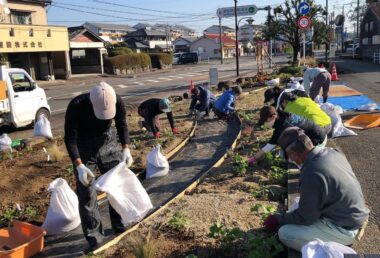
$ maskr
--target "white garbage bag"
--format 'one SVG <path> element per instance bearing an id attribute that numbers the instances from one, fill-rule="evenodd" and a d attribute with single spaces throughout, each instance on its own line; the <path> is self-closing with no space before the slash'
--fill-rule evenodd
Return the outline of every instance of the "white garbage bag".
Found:
<path id="1" fill-rule="evenodd" d="M 378 109 L 378 105 L 375 103 L 368 103 L 370 104 L 363 105 L 358 108 L 359 111 L 373 111 L 377 109 Z"/>
<path id="2" fill-rule="evenodd" d="M 304 88 L 302 84 L 301 84 L 297 81 L 290 81 L 292 82 L 288 83 L 288 88 L 291 89 L 304 91 Z"/>
<path id="3" fill-rule="evenodd" d="M 320 104 L 321 109 L 327 113 L 330 117 L 332 122 L 332 138 L 346 136 L 350 136 L 357 135 L 355 132 L 347 128 L 343 125 L 342 120 L 340 114 L 342 114 L 343 110 L 340 106 L 336 106 L 330 103 L 322 103 L 324 104 Z"/>
<path id="4" fill-rule="evenodd" d="M 147 159 L 146 178 L 149 179 L 154 177 L 158 177 L 167 175 L 169 171 L 169 164 L 166 158 L 161 152 L 160 149 L 161 147 L 162 146 L 158 145 L 148 154 Z"/>
<path id="5" fill-rule="evenodd" d="M 299 208 L 299 204 L 300 198 L 298 195 L 294 200 L 290 207 L 289 206 L 288 212 L 291 212 Z"/>
<path id="6" fill-rule="evenodd" d="M 356 252 L 351 248 L 335 242 L 324 242 L 319 239 L 314 240 L 308 243 L 302 247 L 302 258 L 344 258 L 344 254 L 356 254 Z"/>
<path id="7" fill-rule="evenodd" d="M 43 116 L 41 116 L 34 126 L 34 136 L 41 136 L 45 137 L 52 140 L 53 136 L 52 134 L 50 122 L 47 117 Z"/>
<path id="8" fill-rule="evenodd" d="M 79 204 L 78 197 L 63 178 L 57 178 L 50 184 L 48 190 L 51 194 L 50 202 L 47 214 L 44 222 L 42 226 L 47 232 L 48 235 L 53 235 L 73 230 L 81 224 L 81 221 L 79 213 Z"/>
<path id="9" fill-rule="evenodd" d="M 143 186 L 134 173 L 127 168 L 125 163 L 123 162 L 98 178 L 95 182 L 94 186 L 96 190 L 104 192 L 107 194 L 107 198 L 110 204 L 122 218 L 122 223 L 126 226 L 139 221 L 153 208 L 150 198 Z"/>
<path id="10" fill-rule="evenodd" d="M 277 78 L 273 79 L 267 82 L 267 85 L 270 86 L 278 86 L 280 83 L 280 78 Z"/>
<path id="11" fill-rule="evenodd" d="M 12 150 L 11 146 L 12 142 L 11 138 L 5 133 L 3 133 L 0 137 L 0 152 L 8 151 L 12 151 Z"/>

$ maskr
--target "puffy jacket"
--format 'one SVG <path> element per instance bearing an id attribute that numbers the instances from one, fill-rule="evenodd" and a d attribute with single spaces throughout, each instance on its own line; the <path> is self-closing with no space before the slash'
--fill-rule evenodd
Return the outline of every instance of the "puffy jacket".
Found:
<path id="1" fill-rule="evenodd" d="M 236 98 L 232 90 L 227 90 L 229 91 L 226 91 L 216 100 L 214 104 L 214 108 L 222 112 L 223 113 L 228 114 L 233 111 L 235 110 L 235 104 Z"/>

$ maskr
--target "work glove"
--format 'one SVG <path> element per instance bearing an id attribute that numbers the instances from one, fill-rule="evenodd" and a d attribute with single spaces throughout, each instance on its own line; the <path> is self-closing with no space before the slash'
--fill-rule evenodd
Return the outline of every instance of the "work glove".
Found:
<path id="1" fill-rule="evenodd" d="M 90 184 L 95 178 L 95 176 L 90 169 L 85 166 L 84 164 L 81 164 L 77 166 L 76 169 L 78 173 L 78 178 L 81 183 L 85 186 L 88 187 Z"/>
<path id="2" fill-rule="evenodd" d="M 248 163 L 249 166 L 252 166 L 257 163 L 255 156 L 251 156 L 253 157 L 249 158 Z"/>
<path id="3" fill-rule="evenodd" d="M 123 154 L 122 159 L 123 157 L 123 162 L 125 162 L 127 167 L 130 167 L 133 163 L 133 159 L 129 148 L 124 148 L 123 150 Z"/>
<path id="4" fill-rule="evenodd" d="M 326 103 L 328 98 L 328 96 L 324 96 L 323 99 L 323 103 Z"/>
<path id="5" fill-rule="evenodd" d="M 178 129 L 174 127 L 173 129 L 172 127 L 172 133 L 175 134 L 179 134 L 179 130 Z"/>
<path id="6" fill-rule="evenodd" d="M 263 223 L 267 231 L 268 230 L 270 232 L 274 232 L 278 231 L 278 230 L 280 226 L 279 222 L 276 216 L 274 215 L 270 215 L 265 219 L 264 223 Z"/>
<path id="7" fill-rule="evenodd" d="M 157 132 L 152 135 L 156 138 L 159 138 L 160 137 L 160 133 L 158 132 Z"/>

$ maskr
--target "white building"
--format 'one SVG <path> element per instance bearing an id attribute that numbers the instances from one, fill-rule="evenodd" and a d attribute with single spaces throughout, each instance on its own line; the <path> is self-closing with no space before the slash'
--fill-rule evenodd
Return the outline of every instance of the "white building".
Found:
<path id="1" fill-rule="evenodd" d="M 127 25 L 112 24 L 102 23 L 94 23 L 86 22 L 83 26 L 87 28 L 99 36 L 105 41 L 107 41 L 111 43 L 116 43 L 123 42 L 126 36 L 131 32 L 135 31 L 135 29 Z"/>

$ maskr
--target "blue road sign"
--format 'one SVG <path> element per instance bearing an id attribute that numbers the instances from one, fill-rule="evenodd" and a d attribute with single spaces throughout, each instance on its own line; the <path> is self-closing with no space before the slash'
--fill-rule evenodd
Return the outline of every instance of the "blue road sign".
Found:
<path id="1" fill-rule="evenodd" d="M 298 6 L 298 11 L 299 11 L 301 15 L 307 15 L 310 11 L 310 7 L 308 3 L 306 2 L 301 2 Z"/>

